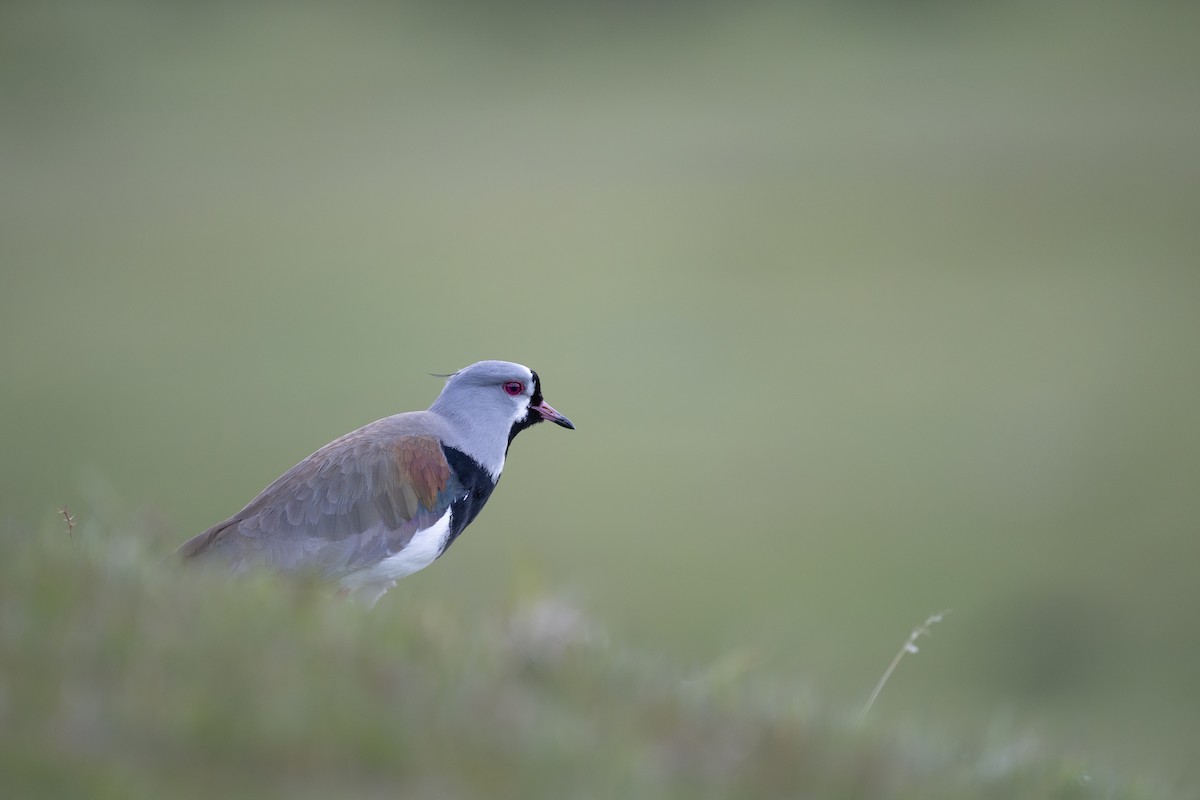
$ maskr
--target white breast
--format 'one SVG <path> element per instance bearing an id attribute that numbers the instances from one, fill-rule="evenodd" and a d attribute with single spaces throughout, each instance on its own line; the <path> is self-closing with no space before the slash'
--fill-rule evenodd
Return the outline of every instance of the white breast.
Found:
<path id="1" fill-rule="evenodd" d="M 417 531 L 404 549 L 372 566 L 346 576 L 339 581 L 342 589 L 354 593 L 369 606 L 374 604 L 383 593 L 399 579 L 422 569 L 433 563 L 445 547 L 450 532 L 451 510 L 447 509 L 446 513 L 430 527 Z"/>

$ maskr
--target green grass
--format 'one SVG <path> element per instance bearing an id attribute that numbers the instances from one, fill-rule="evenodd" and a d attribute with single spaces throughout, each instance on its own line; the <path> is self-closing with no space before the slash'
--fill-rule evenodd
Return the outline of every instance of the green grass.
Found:
<path id="1" fill-rule="evenodd" d="M 799 678 L 765 674 L 736 656 L 710 669 L 691 669 L 630 648 L 565 601 L 550 595 L 531 597 L 473 619 L 457 615 L 434 595 L 403 606 L 383 604 L 374 613 L 330 598 L 326 588 L 271 579 L 236 581 L 148 556 L 143 531 L 117 533 L 81 523 L 69 539 L 65 528 L 0 538 L 0 794 L 7 798 L 372 797 L 619 797 L 1024 798 L 1166 798 L 1187 796 L 1135 778 L 1090 773 L 1089 765 L 1000 727 L 956 742 L 934 730 L 852 724 L 853 710 L 832 707 Z"/>
<path id="2" fill-rule="evenodd" d="M 478 522 L 437 566 L 405 581 L 382 600 L 368 628 L 422 609 L 476 642 L 523 598 L 565 592 L 631 651 L 655 654 L 681 680 L 693 672 L 812 685 L 830 719 L 858 713 L 910 626 L 942 607 L 955 611 L 917 656 L 903 660 L 869 713 L 868 727 L 969 743 L 964 764 L 1045 748 L 1126 774 L 1164 774 L 1177 785 L 1200 785 L 1200 639 L 1196 486 L 1200 486 L 1200 369 L 1200 225 L 1199 4 L 1105 0 L 833 4 L 519 3 L 490 8 L 415 2 L 166 4 L 152 0 L 14 0 L 0 5 L 0 528 L 5 552 L 20 553 L 64 502 L 79 514 L 81 542 L 146 540 L 156 556 L 233 512 L 285 469 L 334 437 L 383 415 L 428 405 L 443 373 L 482 357 L 514 358 L 540 370 L 549 400 L 579 425 L 576 432 L 532 430 L 515 443 L 502 484 Z M 35 632 L 56 630 L 40 605 L 12 601 L 32 578 L 5 564 L 5 616 Z M 111 580 L 38 549 L 32 575 Z M 140 614 L 185 615 L 188 585 Z M 455 752 L 442 731 L 421 747 Z"/>

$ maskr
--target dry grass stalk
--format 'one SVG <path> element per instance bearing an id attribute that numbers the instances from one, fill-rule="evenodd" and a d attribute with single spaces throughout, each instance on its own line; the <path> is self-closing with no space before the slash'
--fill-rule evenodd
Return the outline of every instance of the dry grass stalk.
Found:
<path id="1" fill-rule="evenodd" d="M 62 508 L 57 510 L 63 517 L 66 523 L 69 538 L 73 538 L 73 531 L 76 524 L 74 515 L 69 512 L 68 506 L 64 504 Z"/>
<path id="2" fill-rule="evenodd" d="M 893 672 L 905 654 L 910 653 L 917 653 L 919 649 L 916 644 L 916 640 L 923 635 L 931 636 L 931 626 L 941 621 L 951 611 L 945 610 L 930 616 L 920 625 L 913 630 L 908 638 L 903 644 L 879 680 L 858 717 L 857 722 L 861 724 Z"/>

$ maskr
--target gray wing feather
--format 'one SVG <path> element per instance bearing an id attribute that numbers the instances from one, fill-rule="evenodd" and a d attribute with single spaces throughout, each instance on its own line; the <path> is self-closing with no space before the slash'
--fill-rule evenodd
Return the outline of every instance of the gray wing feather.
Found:
<path id="1" fill-rule="evenodd" d="M 280 476 L 237 514 L 184 543 L 178 551 L 183 557 L 216 556 L 239 572 L 256 566 L 288 572 L 310 572 L 331 580 L 372 565 L 402 550 L 417 531 L 434 524 L 464 489 L 447 463 L 436 435 L 410 432 L 411 425 L 397 423 L 410 415 L 399 415 L 361 428 L 328 444 Z"/>

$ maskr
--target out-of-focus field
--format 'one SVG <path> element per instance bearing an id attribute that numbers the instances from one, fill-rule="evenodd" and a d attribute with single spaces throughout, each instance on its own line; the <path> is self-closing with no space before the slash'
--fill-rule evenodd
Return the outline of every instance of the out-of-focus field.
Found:
<path id="1" fill-rule="evenodd" d="M 380 416 L 429 404 L 443 373 L 483 357 L 521 360 L 541 373 L 548 399 L 579 426 L 523 433 L 487 511 L 441 562 L 387 594 L 368 622 L 347 623 L 346 650 L 436 608 L 441 623 L 471 632 L 516 598 L 565 593 L 623 645 L 698 669 L 733 663 L 743 685 L 799 680 L 834 713 L 854 713 L 911 627 L 942 607 L 954 612 L 898 671 L 871 714 L 875 724 L 974 733 L 999 725 L 1061 753 L 1195 784 L 1200 721 L 1200 536 L 1200 102 L 1200 13 L 1187 3 L 1094 3 L 813 7 L 541 4 L 446 8 L 436 5 L 25 3 L 0 8 L 0 536 L 10 539 L 66 535 L 53 510 L 67 502 L 82 524 L 144 540 L 154 556 L 237 509 L 277 474 L 334 436 Z M 3 620 L 20 626 L 22 595 L 7 591 Z M 36 661 L 0 674 L 37 676 Z"/>
<path id="2" fill-rule="evenodd" d="M 77 543 L 44 536 L 0 541 L 0 663 L 4 663 L 4 724 L 0 729 L 0 787 L 7 798 L 147 798 L 451 798 L 620 797 L 638 798 L 883 797 L 958 800 L 1083 800 L 1183 800 L 1193 795 L 1144 776 L 1130 780 L 1105 767 L 1041 746 L 1001 723 L 955 739 L 929 729 L 919 732 L 856 725 L 819 704 L 797 680 L 747 679 L 729 662 L 714 669 L 684 669 L 611 639 L 571 603 L 549 596 L 512 603 L 463 619 L 435 596 L 404 614 L 365 614 L 353 604 L 331 602 L 320 587 L 266 581 L 234 583 L 207 573 L 150 566 L 136 541 L 92 523 Z M 60 580 L 39 580 L 51 568 Z"/>

